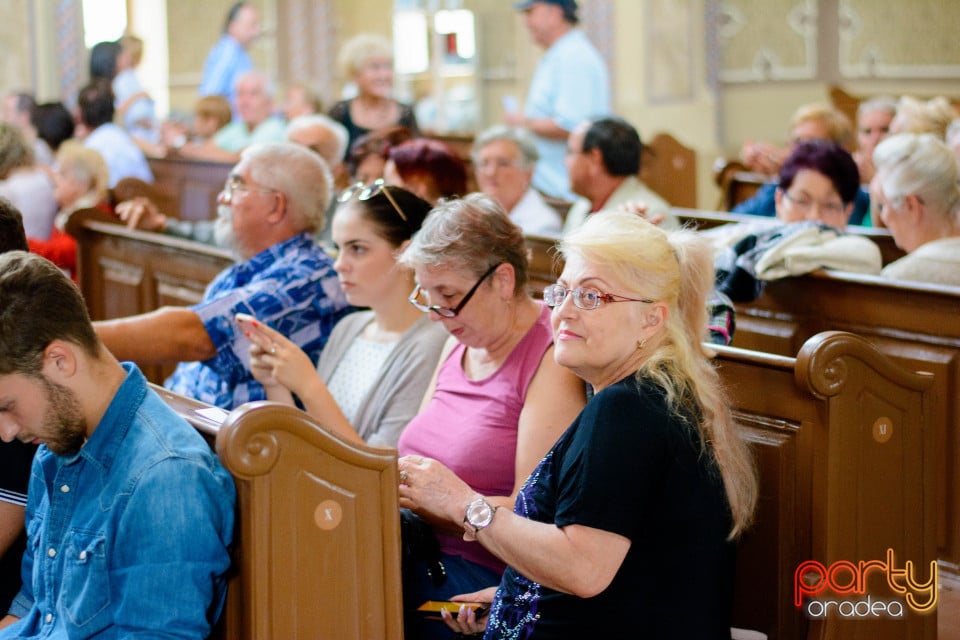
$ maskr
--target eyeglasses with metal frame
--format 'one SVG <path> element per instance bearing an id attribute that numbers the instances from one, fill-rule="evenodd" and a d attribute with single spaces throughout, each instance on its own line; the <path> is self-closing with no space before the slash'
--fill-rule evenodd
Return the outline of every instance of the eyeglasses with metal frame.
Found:
<path id="1" fill-rule="evenodd" d="M 602 292 L 594 288 L 586 287 L 578 287 L 571 290 L 560 284 L 552 284 L 543 289 L 543 300 L 547 306 L 553 308 L 562 305 L 568 293 L 572 293 L 574 305 L 581 310 L 596 310 L 603 303 L 623 302 L 630 301 L 651 304 L 655 300 L 647 299 L 635 299 Z"/>

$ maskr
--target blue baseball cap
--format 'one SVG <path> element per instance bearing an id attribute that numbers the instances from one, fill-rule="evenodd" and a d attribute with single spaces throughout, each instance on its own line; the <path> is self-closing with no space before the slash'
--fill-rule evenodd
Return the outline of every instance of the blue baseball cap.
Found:
<path id="1" fill-rule="evenodd" d="M 523 0 L 514 4 L 515 10 L 524 10 L 528 9 L 535 4 L 539 2 L 561 6 L 566 13 L 572 14 L 576 12 L 578 8 L 577 4 L 575 0 Z"/>

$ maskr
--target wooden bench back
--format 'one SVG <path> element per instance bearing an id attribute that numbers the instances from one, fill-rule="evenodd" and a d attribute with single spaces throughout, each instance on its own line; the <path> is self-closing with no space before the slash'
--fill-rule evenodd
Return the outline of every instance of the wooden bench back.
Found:
<path id="1" fill-rule="evenodd" d="M 210 407 L 156 387 L 157 392 L 210 441 L 227 470 L 234 476 L 238 493 L 238 523 L 233 550 L 234 564 L 229 584 L 227 606 L 218 629 L 218 638 L 233 640 L 324 637 L 347 640 L 377 638 L 400 640 L 403 636 L 397 451 L 349 443 L 313 422 L 307 415 L 293 408 L 266 402 L 247 403 L 221 421 L 196 413 Z"/>
<path id="2" fill-rule="evenodd" d="M 716 208 L 725 211 L 730 211 L 738 204 L 754 196 L 763 185 L 775 179 L 776 177 L 749 171 L 743 163 L 738 160 L 721 157 L 715 160 L 713 167 L 714 180 L 720 191 L 720 197 Z"/>
<path id="3" fill-rule="evenodd" d="M 812 623 L 793 604 L 793 575 L 800 562 L 885 559 L 887 547 L 895 549 L 897 557 L 924 566 L 934 552 L 933 502 L 929 490 L 931 469 L 922 463 L 935 445 L 930 428 L 930 377 L 902 370 L 859 337 L 834 331 L 811 338 L 794 358 L 723 347 L 715 358 L 745 438 L 752 444 L 759 466 L 761 497 L 754 527 L 739 541 L 733 626 L 763 631 L 773 638 L 843 637 L 876 640 L 936 637 L 936 615 L 884 621 L 875 625 L 837 619 Z M 207 406 L 157 388 L 166 401 L 205 435 L 238 484 L 238 529 L 227 607 L 219 631 L 219 638 L 311 637 L 320 632 L 331 638 L 400 638 L 402 626 L 396 451 L 347 444 L 290 407 L 261 402 L 244 405 L 222 421 L 196 413 Z"/>
<path id="4" fill-rule="evenodd" d="M 738 421 L 753 447 L 759 470 L 760 498 L 755 524 L 739 542 L 733 626 L 757 630 L 779 639 L 836 637 L 869 639 L 936 638 L 936 616 L 914 616 L 905 621 L 888 619 L 878 623 L 850 622 L 835 614 L 824 621 L 812 621 L 793 604 L 793 574 L 802 561 L 816 560 L 827 565 L 837 561 L 885 560 L 887 547 L 895 550 L 898 558 L 910 558 L 928 574 L 929 563 L 936 555 L 932 468 L 926 462 L 936 446 L 930 426 L 933 412 L 932 376 L 907 372 L 860 337 L 841 332 L 816 334 L 802 346 L 795 358 L 719 346 L 716 360 Z M 874 599 L 898 596 L 883 592 L 883 581 L 869 583 Z"/>
<path id="5" fill-rule="evenodd" d="M 697 166 L 696 151 L 684 145 L 668 133 L 658 133 L 646 145 L 648 152 L 642 155 L 642 162 L 640 177 L 647 185 L 674 207 L 697 207 Z"/>
<path id="6" fill-rule="evenodd" d="M 877 277 L 837 273 L 818 272 L 808 275 L 766 283 L 762 296 L 750 303 L 737 304 L 737 327 L 733 345 L 780 354 L 792 354 L 809 337 L 821 331 L 835 329 L 857 333 L 908 369 L 935 373 L 934 391 L 937 401 L 933 408 L 933 427 L 936 434 L 937 448 L 930 465 L 935 471 L 935 493 L 937 497 L 939 557 L 947 570 L 960 574 L 960 319 L 960 288 L 891 281 Z"/>
<path id="7" fill-rule="evenodd" d="M 159 209 L 167 215 L 188 220 L 207 220 L 216 218 L 217 197 L 228 177 L 233 164 L 185 159 L 175 156 L 164 158 L 148 158 L 148 162 L 155 179 L 152 189 L 146 195 L 153 195 L 162 205 Z"/>
<path id="8" fill-rule="evenodd" d="M 77 263 L 78 282 L 92 320 L 111 319 L 145 313 L 166 305 L 187 306 L 200 302 L 206 287 L 215 276 L 234 263 L 232 255 L 226 250 L 157 233 L 130 230 L 96 210 L 85 210 L 74 213 L 67 231 L 77 239 L 78 252 Z M 173 366 L 141 366 L 150 381 L 160 383 L 172 372 Z"/>

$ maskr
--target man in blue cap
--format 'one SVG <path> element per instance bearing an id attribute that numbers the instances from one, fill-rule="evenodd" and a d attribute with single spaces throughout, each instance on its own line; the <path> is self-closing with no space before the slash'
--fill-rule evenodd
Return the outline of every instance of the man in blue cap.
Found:
<path id="1" fill-rule="evenodd" d="M 508 124 L 525 127 L 535 135 L 540 159 L 533 175 L 533 186 L 548 195 L 573 200 L 564 163 L 567 139 L 571 130 L 583 120 L 608 114 L 610 110 L 610 93 L 607 69 L 602 58 L 577 25 L 577 4 L 575 0 L 525 0 L 515 4 L 516 9 L 523 12 L 526 26 L 534 41 L 546 50 L 534 73 L 522 113 L 508 113 L 505 119 Z"/>

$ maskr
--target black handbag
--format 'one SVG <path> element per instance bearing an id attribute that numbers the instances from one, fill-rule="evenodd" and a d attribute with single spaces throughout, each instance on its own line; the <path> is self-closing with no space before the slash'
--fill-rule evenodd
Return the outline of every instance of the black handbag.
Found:
<path id="1" fill-rule="evenodd" d="M 410 509 L 400 508 L 401 522 L 401 533 L 402 557 L 404 564 L 410 566 L 414 563 L 424 562 L 427 568 L 427 572 L 436 587 L 442 586 L 446 579 L 446 573 L 441 558 L 439 544 L 434 534 L 431 526 Z"/>

